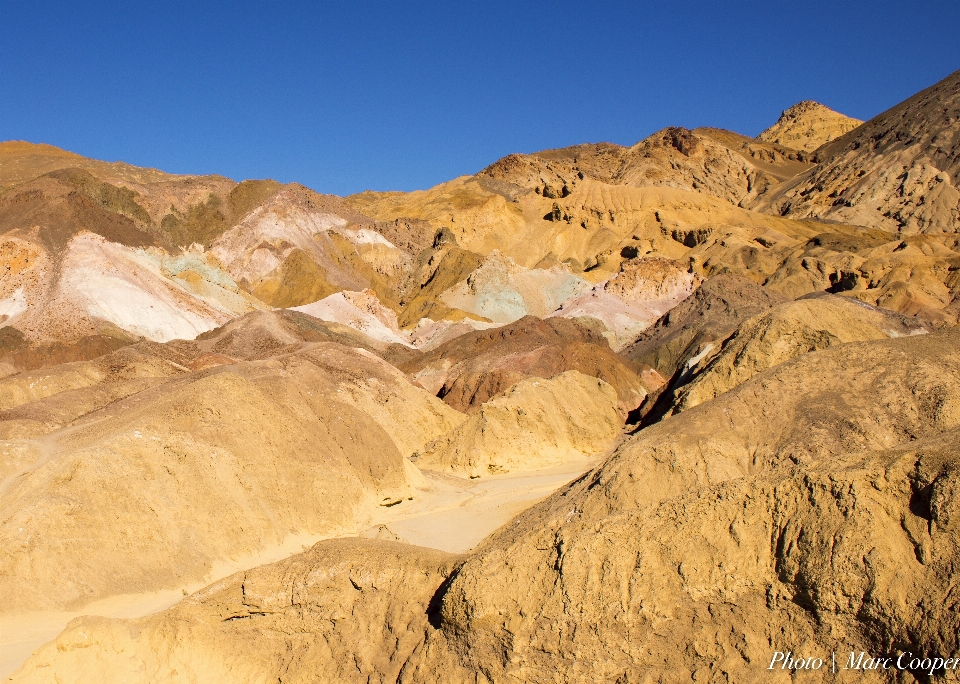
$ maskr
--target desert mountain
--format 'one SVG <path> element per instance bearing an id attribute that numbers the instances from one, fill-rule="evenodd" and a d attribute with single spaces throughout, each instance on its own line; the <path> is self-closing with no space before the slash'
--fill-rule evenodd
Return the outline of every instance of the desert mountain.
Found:
<path id="1" fill-rule="evenodd" d="M 960 213 L 960 139 L 956 133 L 960 115 L 960 72 L 955 72 L 938 83 L 874 118 L 817 151 L 818 165 L 775 191 L 755 205 L 760 209 L 791 217 L 817 217 L 904 233 L 956 234 Z"/>
<path id="2" fill-rule="evenodd" d="M 419 192 L 329 196 L 295 184 L 165 174 L 25 143 L 0 143 L 0 673 L 20 682 L 375 681 L 384 682 L 793 681 L 792 674 L 765 670 L 773 651 L 954 654 L 959 647 L 952 572 L 958 561 L 960 386 L 960 218 L 956 206 L 956 74 L 863 125 L 812 103 L 797 104 L 757 140 L 715 128 L 666 128 L 629 147 L 602 143 L 507 156 L 483 170 Z M 936 681 L 940 673 L 904 672 L 884 681 Z M 812 681 L 848 681 L 848 676 L 810 672 Z"/>
<path id="3" fill-rule="evenodd" d="M 863 122 L 840 114 L 819 103 L 807 100 L 799 103 L 783 111 L 777 122 L 757 136 L 756 140 L 812 153 L 823 145 L 843 135 L 856 128 Z"/>
<path id="4" fill-rule="evenodd" d="M 716 129 L 691 130 L 667 129 L 629 148 L 603 144 L 508 157 L 480 172 L 422 192 L 367 194 L 342 199 L 268 181 L 236 182 L 217 176 L 176 176 L 90 160 L 45 146 L 9 142 L 0 151 L 0 174 L 9 188 L 0 195 L 0 251 L 9 265 L 0 276 L 0 316 L 11 331 L 2 343 L 6 371 L 83 358 L 144 338 L 156 341 L 189 338 L 256 309 L 305 306 L 345 291 L 370 291 L 397 316 L 398 339 L 415 346 L 434 345 L 468 330 L 510 322 L 528 314 L 545 316 L 565 306 L 568 314 L 599 317 L 616 348 L 625 345 L 656 317 L 637 300 L 620 303 L 596 288 L 618 274 L 624 261 L 645 256 L 672 258 L 698 277 L 735 272 L 792 298 L 819 291 L 844 292 L 870 304 L 945 323 L 957 320 L 954 233 L 920 242 L 905 240 L 886 219 L 869 222 L 870 229 L 772 216 L 736 206 L 767 206 L 815 171 L 803 153 Z M 925 126 L 934 106 L 911 101 L 899 116 L 904 126 Z M 940 117 L 944 132 L 911 144 L 912 155 L 922 154 L 952 125 L 950 115 Z M 345 321 L 367 320 L 339 304 L 323 309 Z M 925 103 L 947 94 L 955 78 L 941 83 Z M 853 136 L 886 125 L 882 116 Z"/>
<path id="5" fill-rule="evenodd" d="M 99 177 L 121 182 L 140 183 L 162 182 L 178 178 L 177 176 L 153 169 L 146 169 L 119 162 L 112 163 L 89 159 L 77 154 L 50 145 L 29 143 L 24 141 L 7 141 L 0 143 L 0 187 L 4 190 L 54 171 L 73 168 L 95 173 Z"/>
<path id="6" fill-rule="evenodd" d="M 957 320 L 957 210 L 936 210 L 943 233 L 915 236 L 902 234 L 901 225 L 876 212 L 844 213 L 836 195 L 818 210 L 811 203 L 833 191 L 809 190 L 835 168 L 838 179 L 857 174 L 862 185 L 874 177 L 857 167 L 848 173 L 837 166 L 846 154 L 880 173 L 901 175 L 906 167 L 890 155 L 938 158 L 949 167 L 949 141 L 956 134 L 957 118 L 937 107 L 942 99 L 948 109 L 958 81 L 952 76 L 928 92 L 821 147 L 818 159 L 825 159 L 813 169 L 808 153 L 763 147 L 771 144 L 715 129 L 661 132 L 630 148 L 607 144 L 587 145 L 527 155 L 510 155 L 474 176 L 460 178 L 424 191 L 409 193 L 364 193 L 347 198 L 348 204 L 381 221 L 409 218 L 427 222 L 436 230 L 449 230 L 462 248 L 478 254 L 498 253 L 524 268 L 543 269 L 564 265 L 572 274 L 597 285 L 617 274 L 624 260 L 650 255 L 678 260 L 700 277 L 736 273 L 792 298 L 820 291 L 843 293 L 867 303 L 946 324 Z M 914 198 L 920 217 L 952 198 L 948 187 L 934 204 Z M 872 131 L 889 131 L 889 153 L 866 142 Z M 721 162 L 721 149 L 728 160 L 737 156 L 740 172 Z M 941 132 L 921 135 L 909 132 L 920 129 Z"/>

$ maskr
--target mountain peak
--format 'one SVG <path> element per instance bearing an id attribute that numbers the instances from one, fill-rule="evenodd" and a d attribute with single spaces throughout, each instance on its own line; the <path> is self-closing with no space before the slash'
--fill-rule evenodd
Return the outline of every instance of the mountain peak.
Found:
<path id="1" fill-rule="evenodd" d="M 862 122 L 839 113 L 817 102 L 810 100 L 804 100 L 783 111 L 777 122 L 756 137 L 760 141 L 778 144 L 800 150 L 809 152 L 859 126 Z"/>

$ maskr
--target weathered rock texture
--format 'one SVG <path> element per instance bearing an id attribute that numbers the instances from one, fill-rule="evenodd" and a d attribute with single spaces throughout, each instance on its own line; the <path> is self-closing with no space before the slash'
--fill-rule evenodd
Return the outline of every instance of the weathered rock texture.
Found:
<path id="1" fill-rule="evenodd" d="M 955 72 L 940 82 L 874 118 L 818 151 L 818 166 L 777 190 L 758 204 L 760 208 L 793 217 L 819 217 L 906 233 L 960 233 L 960 138 L 957 133 L 960 120 L 960 72 Z"/>
<path id="2" fill-rule="evenodd" d="M 650 367 L 664 380 L 650 394 L 635 418 L 639 418 L 654 411 L 657 419 L 673 404 L 675 389 L 689 381 L 696 368 L 704 366 L 720 349 L 722 344 L 745 320 L 787 300 L 782 295 L 762 287 L 745 278 L 732 275 L 718 275 L 707 280 L 689 297 L 646 330 L 635 340 L 621 351 L 622 355 L 637 364 Z"/>
<path id="3" fill-rule="evenodd" d="M 624 261 L 618 274 L 589 292 L 569 299 L 551 315 L 600 322 L 612 348 L 619 351 L 664 314 L 689 296 L 692 291 L 700 284 L 701 278 L 676 261 L 660 257 L 638 257 Z"/>
<path id="4" fill-rule="evenodd" d="M 603 380 L 615 389 L 621 413 L 625 414 L 638 406 L 647 394 L 642 377 L 610 349 L 605 338 L 600 334 L 573 321 L 561 318 L 540 319 L 526 317 L 516 322 L 493 330 L 468 333 L 441 345 L 421 357 L 412 359 L 400 366 L 411 375 L 415 383 L 442 398 L 445 403 L 460 411 L 470 413 L 477 410 L 485 402 L 501 394 L 525 377 L 552 378 L 570 369 Z"/>
<path id="5" fill-rule="evenodd" d="M 451 573 L 446 558 L 410 548 L 408 559 L 382 542 L 358 542 L 348 549 L 324 544 L 289 562 L 225 581 L 172 610 L 136 622 L 83 619 L 32 658 L 12 681 L 84 681 L 94 672 L 106 681 L 148 681 L 159 671 L 170 681 L 193 681 L 211 671 L 226 681 L 302 681 L 327 671 L 344 681 L 465 682 L 697 681 L 701 678 L 751 682 L 791 679 L 787 673 L 766 670 L 775 649 L 819 655 L 845 652 L 951 654 L 959 647 L 960 623 L 951 598 L 958 549 L 960 386 L 960 329 L 935 334 L 845 345 L 808 354 L 764 372 L 722 396 L 636 434 L 599 467 L 502 528 Z M 323 636 L 300 645 L 294 625 L 314 624 L 344 603 L 356 622 L 327 619 L 310 631 Z M 387 552 L 400 567 L 413 570 L 424 582 L 379 569 Z M 822 670 L 811 681 L 849 681 Z M 352 577 L 353 593 L 340 579 L 360 559 Z M 398 631 L 383 640 L 384 621 Z"/>
<path id="6" fill-rule="evenodd" d="M 437 587 L 449 576 L 460 558 L 449 554 L 400 544 L 369 540 L 334 540 L 318 543 L 309 551 L 288 560 L 229 577 L 179 603 L 169 619 L 148 618 L 129 624 L 89 617 L 74 622 L 57 642 L 39 651 L 37 663 L 29 665 L 21 676 L 28 679 L 48 677 L 88 682 L 193 681 L 254 684 L 271 680 L 345 682 L 397 681 L 412 651 L 420 644 L 435 608 L 430 601 Z"/>
<path id="7" fill-rule="evenodd" d="M 421 468 L 451 471 L 472 477 L 509 471 L 547 467 L 604 453 L 619 435 L 623 416 L 618 412 L 616 391 L 605 382 L 571 370 L 550 379 L 528 378 L 510 388 L 502 395 L 482 404 L 472 416 L 453 431 L 428 445 L 414 462 Z"/>
<path id="8" fill-rule="evenodd" d="M 806 353 L 849 342 L 856 342 L 927 333 L 931 331 L 911 319 L 854 300 L 833 295 L 822 295 L 778 305 L 771 310 L 747 321 L 724 343 L 721 350 L 706 363 L 702 361 L 691 370 L 692 380 L 678 389 L 673 412 L 678 412 L 704 402 L 748 380 L 761 371 Z"/>
<path id="9" fill-rule="evenodd" d="M 783 111 L 777 122 L 757 136 L 757 140 L 807 152 L 813 152 L 824 144 L 837 138 L 858 127 L 863 122 L 840 114 L 819 103 L 807 100 L 799 103 Z"/>
<path id="10" fill-rule="evenodd" d="M 342 200 L 295 185 L 164 174 L 20 142 L 0 146 L 0 611 L 64 609 L 98 598 L 199 582 L 215 561 L 279 543 L 290 533 L 353 534 L 383 505 L 402 518 L 420 464 L 474 477 L 613 451 L 603 463 L 499 529 L 466 558 L 376 541 L 326 542 L 297 557 L 224 580 L 169 611 L 135 621 L 81 619 L 27 662 L 14 681 L 269 682 L 756 682 L 805 680 L 767 667 L 775 649 L 826 657 L 831 651 L 955 656 L 960 628 L 955 598 L 960 490 L 960 234 L 958 73 L 861 126 L 807 103 L 794 107 L 760 141 L 718 129 L 666 128 L 630 147 L 602 143 L 506 157 L 481 172 L 414 193 L 367 193 Z M 464 480 L 431 472 L 431 482 L 456 489 Z M 850 675 L 822 671 L 810 679 L 848 682 Z M 888 675 L 898 683 L 938 674 Z M 638 428 L 624 436 L 624 417 Z"/>

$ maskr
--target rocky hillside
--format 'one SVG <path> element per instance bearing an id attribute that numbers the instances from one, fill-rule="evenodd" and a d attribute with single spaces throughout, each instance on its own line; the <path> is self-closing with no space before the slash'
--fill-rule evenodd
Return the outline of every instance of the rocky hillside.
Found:
<path id="1" fill-rule="evenodd" d="M 942 333 L 855 344 L 811 354 L 761 374 L 727 394 L 633 436 L 602 465 L 511 522 L 465 560 L 381 542 L 326 542 L 287 562 L 231 577 L 164 613 L 132 622 L 84 618 L 35 655 L 12 681 L 84 681 L 95 673 L 105 681 L 149 681 L 144 673 L 176 681 L 211 678 L 227 682 L 305 677 L 318 670 L 336 671 L 341 681 L 474 682 L 479 672 L 490 682 L 641 680 L 666 672 L 686 680 L 719 673 L 733 681 L 765 681 L 772 652 L 800 642 L 810 654 L 906 650 L 922 654 L 953 653 L 960 624 L 950 607 L 951 569 L 957 561 L 956 433 L 960 422 L 960 343 L 956 329 Z M 311 635 L 293 648 L 289 633 Z M 825 672 L 822 681 L 843 681 Z"/>
<path id="2" fill-rule="evenodd" d="M 840 114 L 819 103 L 807 100 L 799 103 L 783 111 L 777 122 L 757 136 L 756 140 L 812 153 L 823 145 L 855 129 L 863 122 Z"/>
<path id="3" fill-rule="evenodd" d="M 957 132 L 960 121 L 960 72 L 955 72 L 943 80 L 874 118 L 818 151 L 818 165 L 772 193 L 758 203 L 757 207 L 783 216 L 824 218 L 905 233 L 956 234 L 960 213 L 960 137 Z"/>
<path id="4" fill-rule="evenodd" d="M 122 349 L 100 360 L 74 364 L 31 375 L 15 375 L 0 382 L 0 402 L 5 445 L 0 503 L 5 564 L 0 580 L 3 611 L 59 610 L 108 596 L 148 591 L 204 578 L 215 562 L 281 542 L 291 530 L 330 536 L 353 530 L 382 503 L 408 497 L 418 479 L 405 458 L 456 426 L 464 417 L 407 381 L 399 371 L 373 354 L 332 342 L 315 342 L 299 352 L 272 354 L 268 360 L 239 362 L 199 358 L 205 369 L 189 372 L 171 351 L 150 354 L 150 349 Z"/>
<path id="5" fill-rule="evenodd" d="M 862 125 L 813 102 L 794 106 L 756 140 L 715 128 L 666 128 L 629 147 L 603 143 L 508 156 L 479 172 L 419 192 L 329 196 L 295 184 L 165 174 L 26 143 L 0 143 L 0 676 L 13 682 L 517 682 L 850 682 L 850 673 L 769 671 L 776 651 L 827 658 L 831 652 L 954 657 L 960 647 L 954 581 L 960 545 L 960 205 L 956 194 L 959 72 Z M 957 680 L 950 670 L 866 673 L 899 684 Z"/>

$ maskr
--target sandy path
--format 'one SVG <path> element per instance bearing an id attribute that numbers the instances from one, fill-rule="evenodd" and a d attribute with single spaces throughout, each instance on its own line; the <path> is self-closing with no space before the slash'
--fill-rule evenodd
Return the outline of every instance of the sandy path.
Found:
<path id="1" fill-rule="evenodd" d="M 458 553 L 468 552 L 492 532 L 521 512 L 589 469 L 597 461 L 593 459 L 567 463 L 553 468 L 511 473 L 472 481 L 456 477 L 425 471 L 429 489 L 422 502 L 412 501 L 396 506 L 396 513 L 379 522 L 403 542 Z"/>
<path id="2" fill-rule="evenodd" d="M 413 544 L 459 553 L 469 551 L 488 535 L 522 511 L 589 469 L 598 459 L 571 462 L 554 468 L 517 472 L 471 480 L 425 471 L 426 482 L 412 500 L 384 509 L 365 523 L 363 537 L 378 534 Z M 326 537 L 320 535 L 291 535 L 280 545 L 256 554 L 217 564 L 204 581 L 178 589 L 140 594 L 115 596 L 89 604 L 78 612 L 42 611 L 16 615 L 0 615 L 0 678 L 6 678 L 37 648 L 55 638 L 71 620 L 82 615 L 128 618 L 145 616 L 168 608 L 183 597 L 235 572 L 277 561 L 299 552 Z"/>

